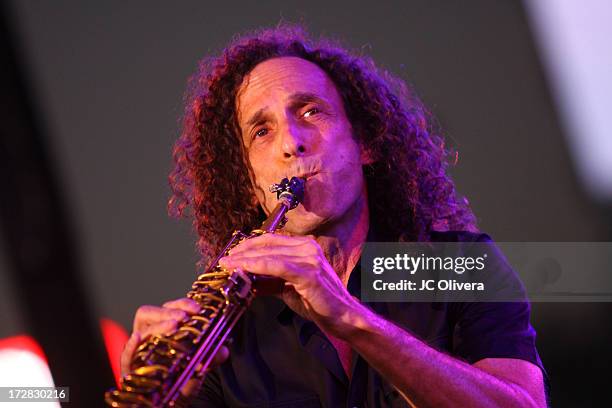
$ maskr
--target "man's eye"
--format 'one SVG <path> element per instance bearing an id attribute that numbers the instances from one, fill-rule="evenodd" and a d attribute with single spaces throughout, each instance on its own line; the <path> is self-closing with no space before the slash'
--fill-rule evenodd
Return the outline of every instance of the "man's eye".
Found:
<path id="1" fill-rule="evenodd" d="M 254 133 L 254 138 L 262 137 L 266 135 L 268 133 L 268 129 L 267 128 L 263 128 L 261 129 L 260 129 Z"/>
<path id="2" fill-rule="evenodd" d="M 315 107 L 308 110 L 302 115 L 305 117 L 309 117 L 316 114 L 320 113 L 320 111 L 319 109 Z"/>

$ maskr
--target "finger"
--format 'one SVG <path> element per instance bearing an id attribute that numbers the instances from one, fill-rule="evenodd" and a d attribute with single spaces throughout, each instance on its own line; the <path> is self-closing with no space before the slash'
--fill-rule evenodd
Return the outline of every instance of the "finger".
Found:
<path id="1" fill-rule="evenodd" d="M 283 302 L 299 315 L 309 320 L 312 320 L 311 315 L 310 317 L 309 312 L 308 303 L 300 295 L 293 286 L 287 283 L 279 297 Z"/>
<path id="2" fill-rule="evenodd" d="M 291 283 L 285 282 L 280 294 L 280 298 L 286 303 L 289 304 L 291 299 L 292 300 L 300 297 L 295 288 Z"/>
<path id="3" fill-rule="evenodd" d="M 124 349 L 121 355 L 120 360 L 121 376 L 127 375 L 130 370 L 130 366 L 133 355 L 135 350 L 138 346 L 140 342 L 141 338 L 138 332 L 134 332 L 125 344 Z"/>
<path id="4" fill-rule="evenodd" d="M 229 350 L 224 344 L 217 352 L 213 358 L 212 362 L 211 363 L 211 368 L 213 368 L 221 364 L 227 360 L 229 356 Z"/>
<path id="5" fill-rule="evenodd" d="M 181 321 L 173 319 L 169 319 L 164 321 L 149 325 L 142 330 L 139 334 L 144 340 L 147 336 L 160 335 L 169 335 L 175 332 L 181 322 Z"/>
<path id="6" fill-rule="evenodd" d="M 192 379 L 188 380 L 180 391 L 181 394 L 187 398 L 191 399 L 198 391 L 200 389 L 203 382 L 203 378 L 190 378 Z"/>
<path id="7" fill-rule="evenodd" d="M 147 326 L 158 323 L 162 321 L 173 319 L 179 321 L 186 319 L 188 315 L 184 310 L 145 305 L 138 308 L 134 318 L 133 331 L 142 333 Z"/>
<path id="8" fill-rule="evenodd" d="M 313 245 L 309 243 L 302 243 L 304 244 L 287 246 L 283 245 L 273 245 L 257 246 L 238 252 L 231 252 L 229 256 L 231 257 L 238 256 L 252 257 L 285 255 L 290 256 L 315 256 L 322 253 L 318 245 Z"/>
<path id="9" fill-rule="evenodd" d="M 201 309 L 201 306 L 197 302 L 192 299 L 184 298 L 178 299 L 166 302 L 161 307 L 167 308 L 183 310 L 184 311 L 191 315 L 198 313 Z"/>
<path id="10" fill-rule="evenodd" d="M 277 246 L 295 246 L 304 244 L 309 238 L 301 236 L 286 236 L 272 233 L 268 233 L 260 236 L 245 240 L 230 251 L 231 254 L 238 254 L 242 252 L 247 251 L 254 247 Z"/>
<path id="11" fill-rule="evenodd" d="M 297 283 L 311 272 L 315 268 L 313 264 L 313 257 L 305 257 L 280 255 L 272 257 L 260 257 L 234 256 L 222 258 L 220 261 L 221 265 L 227 269 L 232 269 L 239 268 L 250 273 L 274 276 L 293 283 Z"/>
<path id="12" fill-rule="evenodd" d="M 130 370 L 130 365 L 135 351 L 141 343 L 142 339 L 146 339 L 148 336 L 161 335 L 169 335 L 175 332 L 179 325 L 180 320 L 171 319 L 146 326 L 141 332 L 134 332 L 126 344 L 122 353 L 120 363 L 122 375 L 127 374 Z"/>

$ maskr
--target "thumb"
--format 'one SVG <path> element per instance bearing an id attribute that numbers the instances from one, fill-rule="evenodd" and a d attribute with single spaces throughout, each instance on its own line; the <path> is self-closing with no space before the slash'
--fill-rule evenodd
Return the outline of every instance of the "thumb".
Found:
<path id="1" fill-rule="evenodd" d="M 121 374 L 122 377 L 126 375 L 130 372 L 130 368 L 131 362 L 134 352 L 140 343 L 141 337 L 138 332 L 133 332 L 131 336 L 128 340 L 125 346 L 120 360 Z"/>

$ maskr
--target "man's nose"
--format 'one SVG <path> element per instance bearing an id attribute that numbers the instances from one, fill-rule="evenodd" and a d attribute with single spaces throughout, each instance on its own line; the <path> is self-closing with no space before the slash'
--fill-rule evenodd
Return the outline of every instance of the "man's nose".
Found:
<path id="1" fill-rule="evenodd" d="M 309 147 L 307 146 L 309 142 L 308 139 L 307 130 L 300 127 L 294 123 L 288 123 L 281 132 L 280 139 L 280 149 L 283 159 L 288 159 L 300 157 L 308 153 Z"/>

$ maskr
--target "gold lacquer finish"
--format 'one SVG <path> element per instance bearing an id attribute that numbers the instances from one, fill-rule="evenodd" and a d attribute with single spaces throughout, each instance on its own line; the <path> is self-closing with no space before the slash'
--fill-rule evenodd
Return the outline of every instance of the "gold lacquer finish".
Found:
<path id="1" fill-rule="evenodd" d="M 130 407 L 136 408 L 149 407 L 155 408 L 184 406 L 188 401 L 181 393 L 188 381 L 192 379 L 202 380 L 215 354 L 226 340 L 231 331 L 254 297 L 253 285 L 255 277 L 238 269 L 234 270 L 226 270 L 219 265 L 219 260 L 244 240 L 275 231 L 283 226 L 286 221 L 285 214 L 303 201 L 305 180 L 295 177 L 290 180 L 284 179 L 278 184 L 271 186 L 271 191 L 277 193 L 279 203 L 260 228 L 247 234 L 236 230 L 227 245 L 206 271 L 198 276 L 187 296 L 197 302 L 202 308 L 199 314 L 188 317 L 172 334 L 150 336 L 137 348 L 131 362 L 131 372 L 122 378 L 119 389 L 108 391 L 105 395 L 105 401 L 109 406 L 125 408 Z"/>

